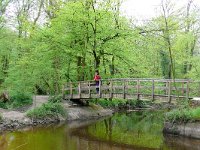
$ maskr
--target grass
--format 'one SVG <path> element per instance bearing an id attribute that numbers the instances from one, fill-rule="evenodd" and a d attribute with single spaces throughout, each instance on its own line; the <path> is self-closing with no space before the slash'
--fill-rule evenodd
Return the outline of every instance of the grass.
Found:
<path id="1" fill-rule="evenodd" d="M 166 121 L 169 121 L 173 123 L 176 122 L 180 123 L 193 122 L 199 120 L 200 120 L 200 107 L 196 108 L 186 108 L 176 109 L 167 113 L 166 114 Z"/>
<path id="2" fill-rule="evenodd" d="M 53 96 L 50 96 L 48 100 L 48 101 L 53 103 L 57 103 L 61 102 L 63 98 L 62 99 L 62 95 L 57 95 Z"/>
<path id="3" fill-rule="evenodd" d="M 53 118 L 58 118 L 59 114 L 60 115 L 64 117 L 66 116 L 66 112 L 62 105 L 59 103 L 48 102 L 48 103 L 43 104 L 42 106 L 28 111 L 26 114 L 29 118 L 38 119 Z"/>

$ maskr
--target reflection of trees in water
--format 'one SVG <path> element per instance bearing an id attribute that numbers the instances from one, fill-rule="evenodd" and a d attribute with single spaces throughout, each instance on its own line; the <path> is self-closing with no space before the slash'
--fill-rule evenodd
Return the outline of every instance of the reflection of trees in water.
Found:
<path id="1" fill-rule="evenodd" d="M 134 145 L 147 146 L 154 148 L 158 148 L 162 145 L 163 141 L 162 128 L 163 124 L 162 119 L 163 115 L 161 114 L 164 112 L 148 112 L 143 112 L 121 113 L 115 115 L 112 117 L 103 121 L 104 122 L 99 122 L 94 125 L 89 126 L 88 131 L 88 135 L 94 137 L 96 137 L 101 140 L 105 140 L 119 143 L 124 144 Z"/>
<path id="2" fill-rule="evenodd" d="M 110 119 L 105 119 L 104 121 L 106 130 L 106 134 L 108 135 L 109 142 L 110 141 L 112 140 L 112 118 L 108 118 Z"/>
<path id="3" fill-rule="evenodd" d="M 74 135 L 73 140 L 76 141 L 76 149 L 74 150 L 152 150 L 148 148 L 140 148 L 136 146 L 134 146 L 123 144 L 114 143 L 110 141 L 108 141 L 98 140 L 98 139 L 86 136 L 82 137 L 84 136 L 75 136 Z"/>

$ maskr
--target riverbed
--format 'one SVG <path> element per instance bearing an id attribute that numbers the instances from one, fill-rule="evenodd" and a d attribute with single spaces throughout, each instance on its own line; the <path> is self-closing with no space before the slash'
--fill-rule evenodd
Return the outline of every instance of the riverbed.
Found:
<path id="1" fill-rule="evenodd" d="M 27 128 L 20 130 L 11 132 L 7 132 L 3 133 L 0 137 L 0 150 L 152 150 L 156 149 L 169 150 L 195 150 L 200 149 L 200 140 L 185 138 L 177 137 L 169 135 L 163 135 L 162 130 L 163 129 L 164 113 L 161 111 L 141 111 L 137 112 L 117 113 L 111 117 L 99 120 L 72 122 L 61 124 L 38 127 Z"/>

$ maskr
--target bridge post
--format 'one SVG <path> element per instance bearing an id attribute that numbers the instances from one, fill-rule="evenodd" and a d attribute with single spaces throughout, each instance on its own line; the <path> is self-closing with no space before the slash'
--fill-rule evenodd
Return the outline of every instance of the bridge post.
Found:
<path id="1" fill-rule="evenodd" d="M 91 98 L 91 87 L 90 80 L 88 84 L 89 88 L 89 98 Z"/>
<path id="2" fill-rule="evenodd" d="M 189 98 L 189 81 L 187 81 L 187 85 L 186 96 L 187 101 Z"/>
<path id="3" fill-rule="evenodd" d="M 65 89 L 66 85 L 64 84 L 62 88 L 62 94 L 63 98 L 62 96 L 63 100 L 65 100 Z"/>
<path id="4" fill-rule="evenodd" d="M 126 90 L 126 86 L 125 82 L 126 82 L 124 78 L 123 83 L 123 98 L 126 99 L 126 91 L 125 88 Z"/>
<path id="5" fill-rule="evenodd" d="M 112 100 L 113 96 L 113 82 L 111 78 L 110 83 L 110 97 Z"/>
<path id="6" fill-rule="evenodd" d="M 171 103 L 171 81 L 168 81 L 168 102 Z"/>
<path id="7" fill-rule="evenodd" d="M 137 83 L 137 100 L 140 100 L 140 96 L 139 92 L 140 88 L 140 80 L 138 78 Z"/>
<path id="8" fill-rule="evenodd" d="M 99 96 L 101 99 L 101 86 L 102 82 L 103 81 L 99 80 Z"/>
<path id="9" fill-rule="evenodd" d="M 78 93 L 80 99 L 81 97 L 81 82 L 78 82 Z"/>
<path id="10" fill-rule="evenodd" d="M 156 81 L 152 80 L 152 99 L 154 102 L 154 98 L 155 86 L 155 82 Z"/>
<path id="11" fill-rule="evenodd" d="M 70 90 L 70 99 L 72 99 L 73 94 L 72 83 L 71 81 L 69 86 Z"/>
<path id="12" fill-rule="evenodd" d="M 184 96 L 184 83 L 186 82 L 182 82 L 182 96 Z"/>

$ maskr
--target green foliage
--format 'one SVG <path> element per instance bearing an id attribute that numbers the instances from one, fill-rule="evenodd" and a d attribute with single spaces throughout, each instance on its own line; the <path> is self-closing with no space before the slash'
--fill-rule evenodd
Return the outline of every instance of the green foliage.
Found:
<path id="1" fill-rule="evenodd" d="M 54 103 L 58 103 L 62 101 L 63 99 L 62 95 L 56 95 L 54 96 L 50 96 L 48 100 L 49 102 Z"/>
<path id="2" fill-rule="evenodd" d="M 129 102 L 127 102 L 131 104 L 129 105 L 134 108 L 145 108 L 147 104 L 147 102 L 140 100 L 132 100 Z"/>
<path id="3" fill-rule="evenodd" d="M 166 115 L 166 121 L 175 122 L 184 122 L 182 123 L 187 122 L 190 120 L 191 120 L 191 113 L 189 109 L 185 109 L 183 110 L 174 110 L 170 112 L 169 111 Z"/>
<path id="4" fill-rule="evenodd" d="M 106 108 L 125 108 L 130 106 L 132 108 L 145 108 L 147 103 L 147 102 L 140 100 L 132 100 L 116 99 L 109 100 L 105 99 L 96 99 L 98 100 L 89 101 L 96 104 L 98 104 L 103 107 Z"/>
<path id="5" fill-rule="evenodd" d="M 94 100 L 90 102 L 98 104 L 101 106 L 105 108 L 109 108 L 118 107 L 125 106 L 126 104 L 126 100 L 121 100 L 115 99 L 111 100 L 101 99 L 97 99 L 99 100 Z"/>
<path id="6" fill-rule="evenodd" d="M 30 110 L 27 112 L 27 116 L 31 118 L 40 119 L 51 118 L 55 118 L 59 116 L 57 115 L 60 115 L 64 117 L 65 115 L 66 117 L 66 112 L 62 105 L 59 103 L 55 103 L 49 102 L 44 104 L 40 107 L 36 108 L 32 110 Z"/>
<path id="7" fill-rule="evenodd" d="M 197 30 L 199 25 L 196 13 L 191 10 L 190 16 L 180 15 L 182 11 L 170 9 L 164 17 L 162 12 L 147 23 L 143 23 L 139 26 L 135 24 L 135 20 L 131 21 L 119 13 L 120 4 L 116 1 L 105 0 L 101 1 L 80 0 L 78 1 L 68 1 L 64 3 L 60 1 L 50 8 L 44 6 L 48 11 L 40 10 L 43 12 L 51 12 L 49 18 L 44 19 L 46 23 L 42 26 L 35 22 L 33 23 L 30 18 L 36 18 L 27 12 L 19 12 L 16 18 L 18 25 L 16 29 L 4 27 L 0 28 L 0 90 L 2 89 L 11 92 L 28 94 L 37 93 L 37 89 L 41 89 L 44 93 L 55 94 L 57 95 L 61 93 L 63 84 L 69 81 L 84 80 L 89 80 L 93 79 L 94 71 L 98 69 L 103 79 L 108 78 L 136 77 L 140 78 L 145 77 L 152 78 L 156 77 L 163 78 L 168 78 L 172 77 L 172 66 L 174 69 L 176 78 L 187 78 L 200 79 L 200 66 L 197 46 L 198 40 Z M 112 104 L 108 102 L 102 102 L 102 105 L 108 106 L 111 105 L 116 106 L 121 104 L 117 102 Z M 166 4 L 165 7 L 170 6 L 172 4 Z M 0 25 L 1 19 L 4 16 L 0 16 Z M 29 10 L 20 8 L 22 10 Z"/>
<path id="8" fill-rule="evenodd" d="M 0 108 L 7 109 L 8 108 L 8 104 L 4 102 L 0 101 Z"/>
<path id="9" fill-rule="evenodd" d="M 9 108 L 15 108 L 20 107 L 25 105 L 29 105 L 32 104 L 32 95 L 21 93 L 14 93 L 16 94 L 12 94 L 10 97 L 10 100 L 7 105 Z"/>
<path id="10" fill-rule="evenodd" d="M 176 109 L 167 113 L 166 114 L 166 121 L 175 122 L 181 123 L 181 122 L 185 123 L 187 122 L 191 122 L 197 120 L 199 120 L 200 118 L 200 108 L 186 108 L 184 109 Z"/>
<path id="11" fill-rule="evenodd" d="M 8 109 L 11 108 L 19 108 L 19 107 L 32 104 L 32 95 L 28 94 L 20 93 L 12 93 L 12 95 L 10 95 L 10 99 L 7 101 L 6 102 L 0 101 L 0 108 Z"/>

